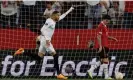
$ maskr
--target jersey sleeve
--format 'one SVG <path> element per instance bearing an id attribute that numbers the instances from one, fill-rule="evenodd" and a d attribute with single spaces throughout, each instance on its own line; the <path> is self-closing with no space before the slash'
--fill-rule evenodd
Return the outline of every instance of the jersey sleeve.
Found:
<path id="1" fill-rule="evenodd" d="M 59 20 L 61 20 L 67 16 L 65 15 L 67 15 L 75 8 L 71 7 L 70 9 L 59 17 Z"/>
<path id="2" fill-rule="evenodd" d="M 59 21 L 63 19 L 64 17 L 65 19 L 66 14 L 63 14 L 59 17 Z"/>

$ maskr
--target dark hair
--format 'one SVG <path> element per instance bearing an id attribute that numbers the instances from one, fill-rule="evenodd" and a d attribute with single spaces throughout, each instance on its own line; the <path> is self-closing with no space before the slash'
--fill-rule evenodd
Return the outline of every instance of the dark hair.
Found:
<path id="1" fill-rule="evenodd" d="M 111 17 L 108 15 L 103 15 L 102 19 L 105 20 L 103 19 L 111 20 Z"/>
<path id="2" fill-rule="evenodd" d="M 58 11 L 55 11 L 51 14 L 58 14 L 59 12 Z"/>
<path id="3" fill-rule="evenodd" d="M 113 1 L 113 5 L 115 2 L 118 6 L 119 5 L 119 1 Z"/>

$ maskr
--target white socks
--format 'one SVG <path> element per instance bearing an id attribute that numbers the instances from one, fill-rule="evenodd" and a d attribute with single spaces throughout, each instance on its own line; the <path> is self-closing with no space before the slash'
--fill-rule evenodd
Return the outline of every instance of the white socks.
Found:
<path id="1" fill-rule="evenodd" d="M 109 78 L 108 65 L 109 64 L 104 64 L 103 62 L 102 66 L 104 71 L 105 79 Z M 95 69 L 101 65 L 101 62 L 99 61 L 97 62 L 95 63 L 97 64 L 91 65 L 91 68 L 86 72 L 90 72 L 93 73 Z"/>
<path id="2" fill-rule="evenodd" d="M 100 61 L 96 62 L 96 64 L 90 66 L 92 67 L 87 71 L 93 73 L 94 69 L 95 69 L 101 65 L 101 62 Z"/>
<path id="3" fill-rule="evenodd" d="M 108 64 L 104 64 L 104 63 L 102 64 L 103 68 L 105 77 L 106 80 L 109 76 L 108 71 Z"/>
<path id="4" fill-rule="evenodd" d="M 104 64 L 103 62 L 102 66 L 104 71 L 105 79 L 109 78 L 108 68 L 108 64 Z M 97 64 L 91 65 L 91 68 L 86 72 L 90 72 L 93 73 L 95 69 L 101 65 L 101 62 L 99 61 L 97 62 L 95 63 Z"/>

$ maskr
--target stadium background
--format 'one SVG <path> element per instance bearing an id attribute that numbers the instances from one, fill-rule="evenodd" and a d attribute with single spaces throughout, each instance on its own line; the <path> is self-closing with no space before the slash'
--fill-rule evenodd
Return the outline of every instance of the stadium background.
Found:
<path id="1" fill-rule="evenodd" d="M 10 22 L 6 24 L 7 25 L 2 24 L 4 20 L 2 15 L 0 15 L 1 19 L 0 32 L 0 62 L 1 60 L 0 70 L 1 78 L 9 78 L 16 79 L 14 78 L 25 79 L 29 78 L 48 79 L 53 79 L 52 75 L 48 77 L 46 75 L 42 75 L 41 77 L 40 73 L 42 68 L 42 63 L 36 63 L 35 61 L 35 65 L 32 65 L 29 73 L 27 77 L 25 74 L 27 70 L 26 68 L 28 60 L 29 61 L 34 61 L 36 60 L 32 60 L 27 56 L 23 55 L 19 56 L 13 56 L 14 51 L 18 49 L 19 48 L 23 47 L 27 53 L 28 54 L 37 53 L 36 46 L 35 38 L 40 34 L 39 31 L 45 21 L 45 19 L 43 16 L 43 12 L 45 11 L 47 2 L 41 1 L 36 1 L 36 4 L 33 9 L 32 8 L 34 14 L 28 19 L 33 19 L 33 21 L 29 26 L 26 22 L 20 21 L 22 20 L 21 16 L 29 16 L 30 14 L 29 15 L 23 14 L 23 9 L 26 8 L 22 3 L 17 4 L 19 5 L 18 12 L 19 12 L 18 17 L 15 17 L 17 21 L 12 23 L 16 23 L 15 25 L 11 26 L 9 24 Z M 70 63 L 78 70 L 77 65 L 81 62 L 82 64 L 79 69 L 80 69 L 81 74 L 78 74 L 78 71 L 74 75 L 70 77 L 72 78 L 76 78 L 77 79 L 82 78 L 86 79 L 87 77 L 86 71 L 90 66 L 89 62 L 91 62 L 93 58 L 98 58 L 96 57 L 95 56 L 95 50 L 90 50 L 87 48 L 87 44 L 89 40 L 95 40 L 95 29 L 98 23 L 99 19 L 94 19 L 94 17 L 90 19 L 93 23 L 93 27 L 89 28 L 88 27 L 88 18 L 84 14 L 86 6 L 82 6 L 77 8 L 71 13 L 63 20 L 57 23 L 57 24 L 54 36 L 52 42 L 55 48 L 60 55 L 63 56 L 63 60 L 61 64 L 60 63 L 62 71 L 63 70 L 62 66 L 68 61 L 72 61 L 75 63 Z M 116 57 L 116 59 L 111 62 L 115 61 L 114 65 L 113 70 L 115 70 L 117 63 L 121 63 L 119 70 L 120 71 L 124 73 L 125 73 L 125 78 L 133 78 L 133 62 L 132 58 L 133 52 L 133 26 L 132 28 L 133 22 L 133 10 L 132 5 L 133 7 L 133 1 L 125 1 L 125 8 L 123 16 L 123 20 L 124 20 L 122 24 L 113 24 L 115 25 L 110 24 L 109 29 L 110 34 L 117 38 L 120 41 L 117 43 L 113 43 L 115 42 L 110 41 L 110 47 L 111 49 L 109 55 L 112 57 Z M 61 13 L 65 12 L 67 10 L 71 7 L 72 4 L 84 4 L 84 2 L 64 2 L 63 4 Z M 10 57 L 9 61 L 11 61 L 11 63 L 7 65 L 9 66 L 4 66 L 4 62 L 2 61 L 5 61 L 7 57 Z M 48 67 L 45 74 L 47 74 L 47 72 L 52 72 L 52 68 Z M 48 60 L 48 64 L 53 64 L 52 60 Z M 95 71 L 99 73 L 99 69 Z M 114 72 L 113 71 L 111 76 L 113 76 Z M 16 61 L 20 61 L 20 63 L 18 62 Z M 7 22 L 9 21 L 4 21 Z M 45 55 L 48 56 L 50 55 Z"/>

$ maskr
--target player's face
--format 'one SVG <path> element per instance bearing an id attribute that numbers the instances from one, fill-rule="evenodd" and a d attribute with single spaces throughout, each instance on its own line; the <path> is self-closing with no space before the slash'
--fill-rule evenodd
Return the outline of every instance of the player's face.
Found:
<path id="1" fill-rule="evenodd" d="M 105 23 L 106 21 L 106 25 L 107 24 L 111 23 L 109 22 L 111 21 L 106 19 Z"/>
<path id="2" fill-rule="evenodd" d="M 60 14 L 56 14 L 55 16 L 55 20 L 58 21 L 59 21 Z"/>

